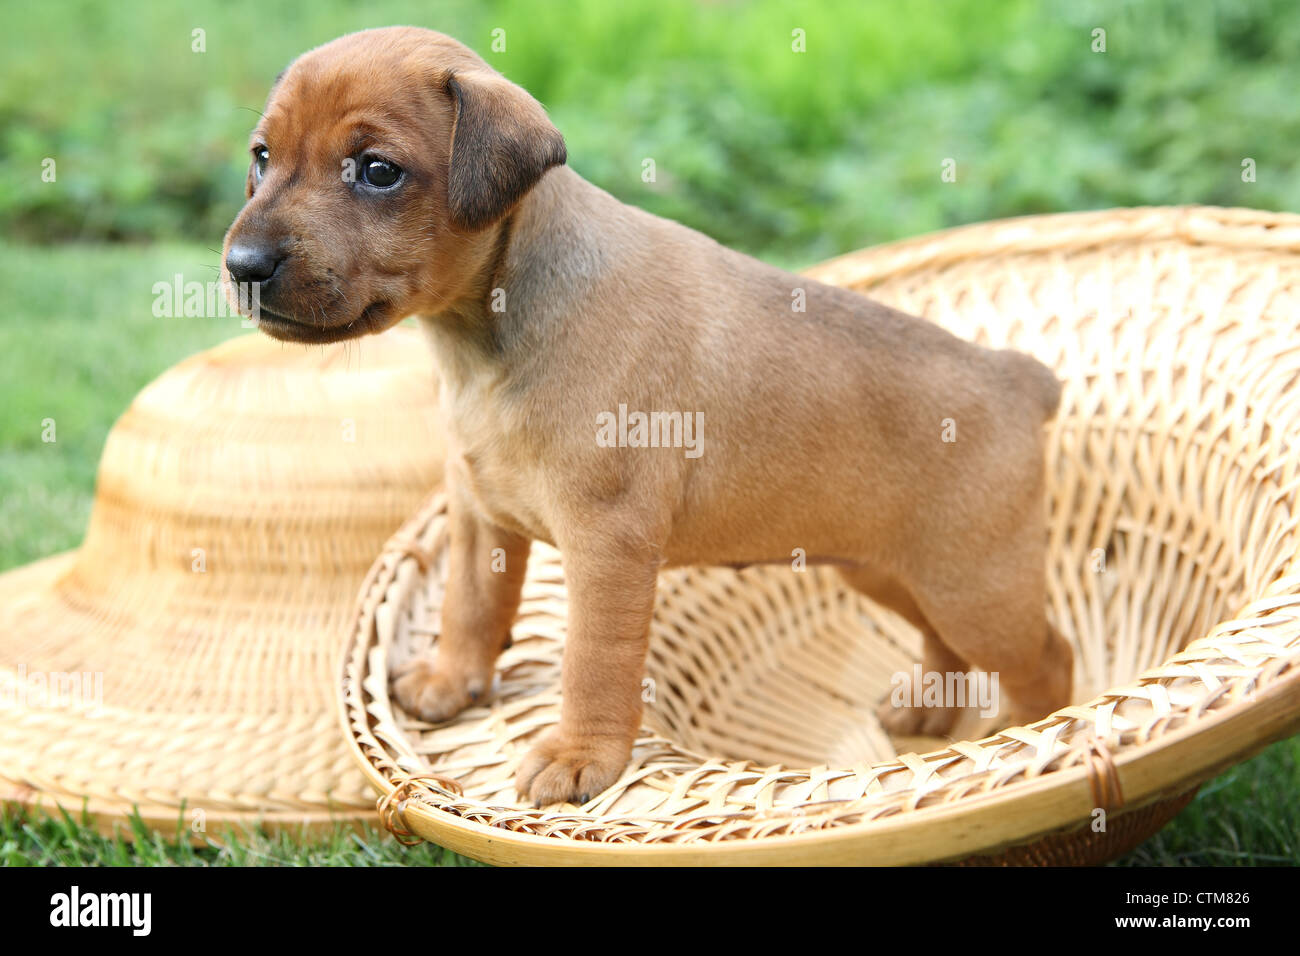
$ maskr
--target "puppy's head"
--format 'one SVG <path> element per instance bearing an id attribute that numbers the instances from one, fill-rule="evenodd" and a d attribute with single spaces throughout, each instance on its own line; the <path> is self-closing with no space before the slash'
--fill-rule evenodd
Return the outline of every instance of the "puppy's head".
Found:
<path id="1" fill-rule="evenodd" d="M 301 56 L 274 84 L 263 117 L 252 134 L 245 204 L 224 239 L 222 277 L 234 302 L 238 297 L 231 283 L 257 283 L 259 328 L 277 338 L 306 342 L 327 342 L 382 331 L 409 314 L 438 314 L 468 292 L 494 243 L 495 228 L 550 167 L 566 162 L 565 144 L 539 104 L 521 88 L 505 80 L 468 48 L 441 34 L 416 28 L 387 28 L 348 35 Z"/>

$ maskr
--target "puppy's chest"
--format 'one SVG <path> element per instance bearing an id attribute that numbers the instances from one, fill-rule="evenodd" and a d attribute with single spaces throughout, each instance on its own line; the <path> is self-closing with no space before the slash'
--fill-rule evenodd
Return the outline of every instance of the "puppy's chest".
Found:
<path id="1" fill-rule="evenodd" d="M 450 449 L 456 459 L 457 473 L 462 485 L 483 517 L 500 527 L 549 543 L 552 537 L 546 521 L 542 490 L 545 486 L 543 475 L 526 433 L 516 426 L 512 416 L 491 405 L 461 395 L 453 397 L 448 405 Z"/>

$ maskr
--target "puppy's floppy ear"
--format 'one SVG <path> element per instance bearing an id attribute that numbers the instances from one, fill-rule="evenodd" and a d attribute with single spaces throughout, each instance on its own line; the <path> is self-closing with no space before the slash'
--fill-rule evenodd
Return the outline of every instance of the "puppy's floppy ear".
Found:
<path id="1" fill-rule="evenodd" d="M 548 118 L 542 106 L 523 89 L 495 73 L 479 70 L 449 74 L 446 86 L 456 108 L 448 176 L 448 200 L 451 223 L 461 229 L 479 230 L 502 216 L 531 189 L 549 168 L 566 163 L 567 155 L 564 140 Z"/>

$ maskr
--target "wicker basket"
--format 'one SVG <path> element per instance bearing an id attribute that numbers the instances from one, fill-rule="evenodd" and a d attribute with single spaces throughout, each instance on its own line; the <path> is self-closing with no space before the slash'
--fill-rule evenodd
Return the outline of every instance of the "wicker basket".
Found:
<path id="1" fill-rule="evenodd" d="M 1054 366 L 1068 384 L 1049 442 L 1049 613 L 1077 651 L 1075 703 L 1035 723 L 973 741 L 891 741 L 872 713 L 894 673 L 910 669 L 920 642 L 910 627 L 817 568 L 681 569 L 662 574 L 652 632 L 643 733 L 620 782 L 585 805 L 533 810 L 515 798 L 512 775 L 534 738 L 557 720 L 566 592 L 556 551 L 535 545 L 513 647 L 502 656 L 497 694 L 449 723 L 430 726 L 399 711 L 388 696 L 388 669 L 436 642 L 445 558 L 445 511 L 436 497 L 396 535 L 371 569 L 342 658 L 342 720 L 354 755 L 378 792 L 384 821 L 402 838 L 417 836 L 494 863 L 741 863 L 1098 862 L 1129 849 L 1183 807 L 1200 782 L 1300 726 L 1300 458 L 1300 341 L 1294 325 L 1300 310 L 1300 217 L 1206 208 L 1124 210 L 993 222 L 868 250 L 811 269 L 818 279 L 852 287 L 989 345 L 1020 347 Z"/>

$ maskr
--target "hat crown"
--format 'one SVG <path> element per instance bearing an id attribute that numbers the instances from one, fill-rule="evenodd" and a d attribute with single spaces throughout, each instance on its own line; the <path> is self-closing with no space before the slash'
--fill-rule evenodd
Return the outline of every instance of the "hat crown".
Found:
<path id="1" fill-rule="evenodd" d="M 100 463 L 89 530 L 71 577 L 91 588 L 122 575 L 147 574 L 160 583 L 169 577 L 233 587 L 239 580 L 302 575 L 340 576 L 354 581 L 363 576 L 383 542 L 441 479 L 445 447 L 438 421 L 436 384 L 430 358 L 415 330 L 401 328 L 361 342 L 315 349 L 288 347 L 259 335 L 241 337 L 189 358 L 160 376 L 140 393 L 110 431 Z"/>

